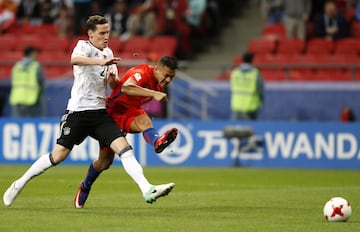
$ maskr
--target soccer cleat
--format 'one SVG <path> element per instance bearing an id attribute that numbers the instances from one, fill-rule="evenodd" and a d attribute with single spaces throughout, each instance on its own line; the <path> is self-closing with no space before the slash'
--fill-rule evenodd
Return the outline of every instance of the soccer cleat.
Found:
<path id="1" fill-rule="evenodd" d="M 3 196 L 3 202 L 5 206 L 11 206 L 16 197 L 19 195 L 22 190 L 24 186 L 21 187 L 17 186 L 16 185 L 16 181 L 14 181 L 11 185 L 6 191 Z"/>
<path id="2" fill-rule="evenodd" d="M 167 131 L 155 141 L 154 148 L 155 146 L 155 151 L 156 153 L 160 153 L 176 139 L 178 131 L 177 128 L 173 128 Z"/>
<path id="3" fill-rule="evenodd" d="M 156 185 L 151 187 L 149 191 L 145 194 L 144 195 L 145 202 L 152 204 L 153 203 L 159 198 L 167 195 L 171 192 L 175 185 L 174 183 L 167 183 L 169 184 Z"/>
<path id="4" fill-rule="evenodd" d="M 88 192 L 84 191 L 82 187 L 82 182 L 79 187 L 76 195 L 74 199 L 74 207 L 77 208 L 83 208 L 88 197 L 89 193 L 89 190 Z"/>

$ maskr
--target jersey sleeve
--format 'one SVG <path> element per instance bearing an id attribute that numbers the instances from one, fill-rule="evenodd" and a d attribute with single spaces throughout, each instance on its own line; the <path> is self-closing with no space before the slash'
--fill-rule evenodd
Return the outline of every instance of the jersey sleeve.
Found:
<path id="1" fill-rule="evenodd" d="M 78 56 L 83 56 L 90 57 L 91 51 L 91 47 L 85 42 L 87 41 L 79 40 L 73 50 L 71 57 Z"/>
<path id="2" fill-rule="evenodd" d="M 143 85 L 146 81 L 146 76 L 143 69 L 137 68 L 138 69 L 134 69 L 131 73 L 130 72 L 129 79 L 131 79 L 136 82 L 137 85 L 142 86 L 143 86 Z"/>

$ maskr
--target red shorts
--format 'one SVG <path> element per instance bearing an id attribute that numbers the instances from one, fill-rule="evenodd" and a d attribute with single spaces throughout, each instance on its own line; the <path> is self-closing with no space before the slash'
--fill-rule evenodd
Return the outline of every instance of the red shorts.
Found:
<path id="1" fill-rule="evenodd" d="M 131 133 L 130 126 L 133 120 L 138 116 L 143 114 L 147 115 L 147 114 L 143 109 L 139 108 L 127 108 L 129 109 L 124 109 L 124 111 L 122 112 L 110 112 L 109 111 L 110 115 L 123 132 L 127 133 Z"/>
<path id="2" fill-rule="evenodd" d="M 120 128 L 123 132 L 127 133 L 131 133 L 130 126 L 133 120 L 138 116 L 143 114 L 147 115 L 147 114 L 143 109 L 139 108 L 129 108 L 125 109 L 121 112 L 109 112 L 112 111 L 108 109 L 108 112 L 115 122 Z M 110 147 L 102 147 L 101 149 L 107 152 L 111 152 L 112 151 Z"/>

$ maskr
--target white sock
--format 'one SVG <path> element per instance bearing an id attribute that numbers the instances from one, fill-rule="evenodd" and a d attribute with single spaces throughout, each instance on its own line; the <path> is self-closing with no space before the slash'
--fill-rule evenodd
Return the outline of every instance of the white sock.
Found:
<path id="1" fill-rule="evenodd" d="M 143 194 L 144 195 L 150 188 L 152 186 L 148 181 L 144 175 L 143 170 L 143 169 L 136 159 L 134 155 L 134 154 L 133 150 L 128 150 L 120 156 L 120 159 L 125 170 L 132 179 L 136 182 Z"/>
<path id="2" fill-rule="evenodd" d="M 49 154 L 42 156 L 35 161 L 32 165 L 23 175 L 20 179 L 16 180 L 16 186 L 22 187 L 29 181 L 36 176 L 40 175 L 42 173 L 47 169 L 53 166 L 53 165 L 50 160 Z"/>

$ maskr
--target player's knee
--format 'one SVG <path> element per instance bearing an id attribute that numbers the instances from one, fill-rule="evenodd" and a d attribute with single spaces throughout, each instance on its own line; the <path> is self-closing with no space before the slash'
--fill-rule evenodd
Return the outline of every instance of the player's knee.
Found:
<path id="1" fill-rule="evenodd" d="M 107 161 L 103 160 L 97 160 L 93 162 L 93 165 L 95 169 L 99 172 L 101 172 L 105 170 L 109 169 L 112 163 L 112 162 Z"/>
<path id="2" fill-rule="evenodd" d="M 103 164 L 102 170 L 106 170 L 110 168 L 113 162 L 112 160 L 108 162 Z"/>

